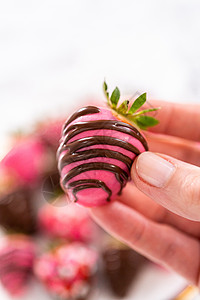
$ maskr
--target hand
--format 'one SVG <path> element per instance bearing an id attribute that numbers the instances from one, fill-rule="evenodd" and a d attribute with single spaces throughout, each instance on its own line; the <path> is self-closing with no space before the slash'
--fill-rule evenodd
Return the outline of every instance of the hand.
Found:
<path id="1" fill-rule="evenodd" d="M 182 105 L 156 101 L 152 105 L 163 107 L 156 116 L 160 120 L 160 124 L 146 134 L 151 151 L 161 152 L 159 154 L 154 152 L 146 152 L 139 155 L 132 166 L 131 175 L 133 182 L 130 182 L 124 190 L 122 196 L 118 197 L 115 201 L 105 206 L 91 209 L 91 213 L 94 219 L 106 230 L 111 234 L 150 259 L 167 267 L 175 271 L 192 283 L 200 286 L 200 167 L 200 119 L 200 106 L 196 105 Z"/>

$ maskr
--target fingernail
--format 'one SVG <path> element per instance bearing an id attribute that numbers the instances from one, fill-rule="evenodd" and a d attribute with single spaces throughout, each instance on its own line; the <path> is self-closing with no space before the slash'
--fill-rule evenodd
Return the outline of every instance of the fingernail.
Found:
<path id="1" fill-rule="evenodd" d="M 144 152 L 138 156 L 136 164 L 136 170 L 139 177 L 147 183 L 153 186 L 160 188 L 164 187 L 172 176 L 175 170 L 175 166 L 173 164 L 159 156 L 151 152 Z"/>

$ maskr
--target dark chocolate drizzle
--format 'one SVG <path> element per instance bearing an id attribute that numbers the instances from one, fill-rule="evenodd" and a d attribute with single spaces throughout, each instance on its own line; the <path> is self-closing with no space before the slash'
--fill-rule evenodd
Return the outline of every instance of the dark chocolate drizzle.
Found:
<path id="1" fill-rule="evenodd" d="M 95 114 L 100 112 L 99 108 L 92 106 L 82 108 L 74 113 L 65 124 L 63 128 L 63 140 L 58 150 L 58 155 L 60 156 L 58 165 L 60 173 L 65 166 L 75 162 L 87 160 L 93 158 L 102 157 L 106 157 L 118 160 L 124 163 L 127 167 L 127 171 L 126 171 L 115 165 L 110 163 L 101 162 L 83 163 L 71 169 L 62 179 L 62 187 L 71 189 L 76 201 L 77 201 L 77 193 L 83 189 L 94 188 L 101 188 L 108 193 L 107 201 L 109 201 L 112 193 L 104 181 L 93 179 L 84 179 L 68 182 L 76 176 L 82 173 L 93 170 L 103 170 L 111 172 L 115 174 L 116 178 L 120 184 L 120 190 L 118 194 L 120 194 L 128 179 L 129 179 L 132 162 L 131 158 L 119 152 L 113 150 L 96 148 L 94 149 L 86 150 L 82 149 L 94 145 L 108 145 L 120 147 L 137 155 L 141 154 L 139 150 L 131 144 L 116 137 L 97 135 L 81 138 L 74 141 L 70 142 L 72 138 L 81 133 L 86 131 L 106 129 L 107 130 L 113 130 L 127 134 L 139 140 L 144 145 L 145 150 L 149 150 L 147 144 L 144 138 L 136 128 L 126 123 L 117 120 L 102 120 L 83 122 L 78 122 L 75 124 L 69 125 L 75 120 L 80 117 L 90 114 Z M 61 154 L 65 151 L 64 155 Z"/>
<path id="2" fill-rule="evenodd" d="M 126 123 L 118 121 L 119 120 L 96 120 L 98 121 L 83 122 L 79 122 L 70 126 L 63 131 L 63 135 L 65 136 L 63 143 L 67 143 L 70 139 L 79 134 L 86 131 L 93 130 L 105 129 L 109 130 L 113 130 L 121 132 L 125 134 L 131 135 L 132 137 L 136 138 L 141 142 L 143 143 L 146 150 L 147 150 L 147 144 L 144 138 L 139 132 L 137 129 L 130 125 Z"/>
<path id="3" fill-rule="evenodd" d="M 120 183 L 122 186 L 123 187 L 125 183 L 125 180 L 129 180 L 128 179 L 129 174 L 123 170 L 119 167 L 108 163 L 96 162 L 94 163 L 90 163 L 82 164 L 70 170 L 64 177 L 62 182 L 64 186 L 65 186 L 68 181 L 74 177 L 84 172 L 94 170 L 104 170 L 112 172 L 115 174 L 116 178 Z"/>
<path id="4" fill-rule="evenodd" d="M 82 151 L 75 153 L 71 154 L 71 156 L 68 152 L 68 155 L 62 157 L 58 163 L 59 171 L 61 171 L 63 167 L 74 162 L 90 159 L 99 157 L 103 157 L 120 160 L 121 161 L 126 165 L 128 169 L 131 167 L 132 161 L 129 157 L 119 152 L 111 150 L 103 149 L 92 149 L 88 150 Z"/>
<path id="5" fill-rule="evenodd" d="M 72 122 L 79 117 L 86 116 L 84 115 L 99 113 L 100 111 L 100 109 L 94 106 L 86 106 L 88 107 L 84 107 L 80 109 L 73 114 L 72 115 L 64 125 L 63 130 L 64 131 L 67 126 Z"/>
<path id="6" fill-rule="evenodd" d="M 68 184 L 68 188 L 73 188 L 74 186 L 73 193 L 75 197 L 75 201 L 78 201 L 76 194 L 79 191 L 88 188 L 102 188 L 108 194 L 107 201 L 110 201 L 110 198 L 112 194 L 111 190 L 110 190 L 104 182 L 100 180 L 90 179 L 84 179 L 80 180 L 74 181 Z"/>
<path id="7" fill-rule="evenodd" d="M 97 136 L 99 135 L 95 136 L 82 138 L 68 144 L 63 144 L 60 150 L 59 151 L 61 152 L 69 149 L 68 154 L 72 154 L 81 149 L 87 147 L 95 145 L 108 145 L 121 147 L 137 155 L 141 154 L 140 153 L 140 151 L 135 147 L 131 144 L 123 140 L 120 140 L 120 139 L 108 136 Z"/>

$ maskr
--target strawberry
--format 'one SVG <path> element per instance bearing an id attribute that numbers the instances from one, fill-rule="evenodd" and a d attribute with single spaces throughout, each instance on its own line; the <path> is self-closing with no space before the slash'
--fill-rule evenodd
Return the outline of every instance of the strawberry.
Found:
<path id="1" fill-rule="evenodd" d="M 7 154 L 0 163 L 1 175 L 1 182 L 5 177 L 7 179 L 8 185 L 17 186 L 17 187 L 21 186 L 26 185 L 30 186 L 35 184 L 46 168 L 46 159 L 47 153 L 46 149 L 44 145 L 39 138 L 32 137 L 28 137 L 23 139 L 16 143 L 13 147 Z"/>
<path id="2" fill-rule="evenodd" d="M 46 287 L 50 292 L 52 294 L 61 299 L 87 299 L 88 292 L 90 291 L 92 278 L 97 268 L 97 254 L 95 251 L 80 243 L 71 243 L 73 244 L 64 245 L 60 246 L 52 251 L 45 253 L 39 258 L 36 260 L 34 268 L 35 274 L 38 278 Z"/>
<path id="3" fill-rule="evenodd" d="M 18 296 L 22 294 L 25 290 L 32 271 L 34 257 L 35 255 L 35 248 L 33 242 L 29 238 L 24 235 L 11 235 L 1 239 L 0 254 L 0 280 L 2 284 L 9 294 L 13 296 Z"/>
<path id="4" fill-rule="evenodd" d="M 97 206 L 105 204 L 116 197 L 116 195 L 121 193 L 127 182 L 130 178 L 130 170 L 133 162 L 137 155 L 148 150 L 147 142 L 139 129 L 145 129 L 150 126 L 156 125 L 158 122 L 155 118 L 146 115 L 147 112 L 157 110 L 157 108 L 148 109 L 140 111 L 137 110 L 146 102 L 146 93 L 139 96 L 129 108 L 129 100 L 123 101 L 119 106 L 120 93 L 117 86 L 110 97 L 108 91 L 106 83 L 104 81 L 104 90 L 109 108 L 89 106 L 80 109 L 73 114 L 66 122 L 63 128 L 61 143 L 58 152 L 58 166 L 61 177 L 61 185 L 71 200 L 85 206 Z"/>
<path id="5" fill-rule="evenodd" d="M 36 125 L 35 135 L 39 137 L 44 143 L 50 147 L 52 148 L 55 152 L 59 145 L 60 134 L 62 129 L 62 126 L 64 121 L 61 117 L 60 119 L 50 120 L 40 123 Z"/>
<path id="6" fill-rule="evenodd" d="M 33 190 L 22 188 L 24 189 L 19 189 L 5 196 L 0 199 L 0 225 L 8 232 L 18 232 L 22 233 L 31 234 L 35 233 L 36 229 L 37 229 L 36 224 L 36 219 L 35 212 L 36 214 L 35 204 L 36 198 Z"/>
<path id="7" fill-rule="evenodd" d="M 56 207 L 52 205 L 47 204 L 42 207 L 39 213 L 38 219 L 40 227 L 43 231 L 52 237 L 66 239 L 64 240 L 74 241 L 91 242 L 94 238 L 96 233 L 97 233 L 95 224 L 90 217 L 87 212 L 83 207 L 79 207 L 73 204 L 68 205 L 65 210 L 63 207 Z"/>
<path id="8" fill-rule="evenodd" d="M 121 298 L 125 297 L 129 292 L 129 290 L 133 285 L 135 279 L 142 269 L 147 262 L 146 258 L 136 252 L 127 246 L 118 241 L 113 238 L 109 237 L 107 240 L 103 250 L 102 256 L 103 262 L 102 267 L 103 271 L 103 275 L 108 285 L 115 296 Z"/>

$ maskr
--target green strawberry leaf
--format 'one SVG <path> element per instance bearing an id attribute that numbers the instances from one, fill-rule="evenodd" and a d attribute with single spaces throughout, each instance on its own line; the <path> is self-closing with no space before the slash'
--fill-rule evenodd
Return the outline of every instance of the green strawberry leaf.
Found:
<path id="1" fill-rule="evenodd" d="M 134 122 L 142 129 L 146 129 L 146 128 L 154 126 L 158 124 L 159 122 L 158 120 L 150 116 L 142 115 L 143 116 L 138 116 L 134 118 Z"/>
<path id="2" fill-rule="evenodd" d="M 146 101 L 146 93 L 144 93 L 140 95 L 133 103 L 129 111 L 128 110 L 128 114 L 132 114 L 136 112 Z"/>
<path id="3" fill-rule="evenodd" d="M 106 97 L 109 103 L 110 98 L 109 100 L 109 98 L 108 87 L 106 81 L 104 81 L 103 86 L 103 90 Z"/>
<path id="4" fill-rule="evenodd" d="M 130 100 L 127 100 L 123 101 L 123 102 L 119 107 L 117 110 L 117 112 L 123 115 L 124 113 L 125 115 L 128 109 L 129 101 Z"/>
<path id="5" fill-rule="evenodd" d="M 114 108 L 114 110 L 117 106 L 118 102 L 120 98 L 120 92 L 117 86 L 112 93 L 111 98 L 110 96 L 111 105 L 112 103 L 112 108 Z"/>
<path id="6" fill-rule="evenodd" d="M 160 107 L 156 108 L 152 108 L 143 110 L 138 112 L 133 115 L 136 116 L 150 112 L 156 111 L 160 109 Z"/>
<path id="7" fill-rule="evenodd" d="M 133 126 L 136 125 L 140 128 L 145 130 L 149 127 L 156 125 L 160 122 L 159 121 L 151 116 L 145 115 L 145 113 L 152 112 L 157 110 L 161 108 L 157 107 L 159 108 L 151 108 L 138 111 L 137 111 L 146 101 L 146 93 L 144 93 L 137 98 L 134 102 L 129 110 L 128 109 L 129 104 L 129 100 L 127 100 L 123 101 L 118 107 L 118 103 L 120 98 L 120 92 L 117 86 L 112 93 L 111 97 L 109 97 L 108 87 L 106 82 L 104 80 L 103 86 L 103 90 L 110 108 L 119 114 L 119 119 L 121 114 L 122 118 L 123 116 L 123 120 L 127 121 L 129 123 L 133 123 Z"/>

